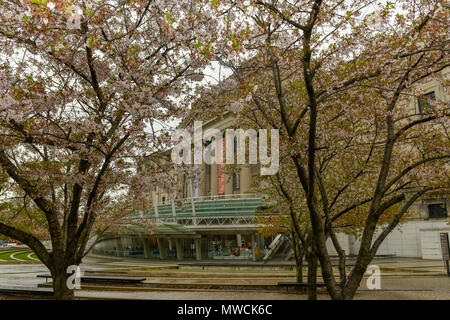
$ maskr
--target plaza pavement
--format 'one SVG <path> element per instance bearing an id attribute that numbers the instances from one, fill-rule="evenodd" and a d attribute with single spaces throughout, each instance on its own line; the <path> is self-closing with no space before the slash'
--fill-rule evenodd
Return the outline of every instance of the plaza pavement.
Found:
<path id="1" fill-rule="evenodd" d="M 305 295 L 276 290 L 252 289 L 252 286 L 274 285 L 279 281 L 295 281 L 295 272 L 287 269 L 292 263 L 281 261 L 271 261 L 267 263 L 246 261 L 195 261 L 189 262 L 183 261 L 179 268 L 177 261 L 157 261 L 141 259 L 109 257 L 94 255 L 86 257 L 81 267 L 82 271 L 118 273 L 122 276 L 144 274 L 149 275 L 144 283 L 151 286 L 157 284 L 169 286 L 165 288 L 151 288 L 140 290 L 128 288 L 108 288 L 104 290 L 100 287 L 77 291 L 76 296 L 80 298 L 115 299 L 179 299 L 184 300 L 221 299 L 232 300 L 236 299 L 245 300 L 277 300 L 306 299 Z M 408 299 L 441 299 L 450 300 L 450 279 L 446 275 L 443 261 L 406 258 L 385 257 L 376 259 L 371 263 L 380 267 L 382 272 L 381 283 L 381 290 L 367 290 L 364 279 L 355 299 L 393 299 L 397 300 Z M 27 265 L 6 264 L 0 266 L 0 286 L 19 286 L 30 287 L 45 283 L 44 279 L 35 277 L 39 274 L 49 273 L 45 266 L 37 264 Z M 247 287 L 251 290 L 222 289 L 208 290 L 201 286 L 214 285 L 233 286 L 233 285 Z M 319 299 L 328 299 L 327 294 L 319 294 Z M 352 265 L 352 258 L 347 264 Z"/>

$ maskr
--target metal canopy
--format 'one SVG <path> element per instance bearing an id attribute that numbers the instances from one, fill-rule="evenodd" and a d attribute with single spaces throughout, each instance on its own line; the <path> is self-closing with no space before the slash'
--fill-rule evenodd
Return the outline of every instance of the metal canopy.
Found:
<path id="1" fill-rule="evenodd" d="M 161 223 L 159 224 L 152 224 L 147 226 L 143 226 L 133 225 L 128 224 L 123 227 L 120 234 L 125 235 L 151 236 L 159 238 L 199 238 L 202 236 L 182 225 L 174 223 Z"/>

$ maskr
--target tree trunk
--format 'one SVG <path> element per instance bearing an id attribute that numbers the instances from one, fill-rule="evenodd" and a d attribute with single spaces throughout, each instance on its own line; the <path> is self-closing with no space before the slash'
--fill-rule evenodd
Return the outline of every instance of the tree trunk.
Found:
<path id="1" fill-rule="evenodd" d="M 291 236 L 293 250 L 296 263 L 296 282 L 303 282 L 303 264 L 304 252 L 303 248 L 297 238 L 294 231 L 293 233 L 292 231 L 292 238 Z"/>
<path id="2" fill-rule="evenodd" d="M 343 250 L 338 240 L 333 228 L 330 223 L 328 226 L 329 233 L 333 244 L 335 249 L 338 254 L 339 258 L 339 264 L 338 269 L 339 267 L 340 281 L 340 286 L 343 288 L 345 285 L 347 280 L 346 277 L 346 254 L 345 250 Z"/>
<path id="3" fill-rule="evenodd" d="M 313 253 L 312 252 L 307 255 L 308 265 L 308 283 L 307 288 L 308 300 L 317 300 L 317 264 L 318 266 L 317 260 L 317 256 Z"/>
<path id="4" fill-rule="evenodd" d="M 356 262 L 354 267 L 343 290 L 342 294 L 344 299 L 348 300 L 352 300 L 358 289 L 366 271 L 367 267 L 370 263 L 373 257 L 368 254 L 364 255 L 365 256 L 360 256 Z"/>
<path id="5" fill-rule="evenodd" d="M 67 282 L 70 275 L 66 273 L 66 268 L 59 268 L 53 272 L 52 273 L 52 280 L 54 295 L 53 293 L 53 298 L 59 300 L 72 300 L 74 297 L 74 291 L 73 289 L 69 289 L 68 284 Z"/>
<path id="6" fill-rule="evenodd" d="M 314 207 L 311 208 L 310 215 L 312 223 L 312 231 L 315 235 L 313 242 L 314 247 L 316 248 L 315 255 L 318 259 L 320 263 L 321 269 L 321 274 L 329 295 L 333 300 L 338 300 L 342 299 L 342 291 L 340 286 L 336 282 L 333 271 L 333 267 L 332 262 L 327 250 L 326 245 L 326 238 L 322 222 L 320 216 L 314 211 Z"/>
<path id="7" fill-rule="evenodd" d="M 303 282 L 303 255 L 300 260 L 296 262 L 296 282 Z"/>
<path id="8" fill-rule="evenodd" d="M 297 249 L 294 249 L 294 251 L 297 251 L 298 249 L 298 252 L 296 252 L 296 282 L 301 283 L 303 282 L 303 262 L 304 254 L 303 249 L 300 248 L 297 243 Z M 298 287 L 296 287 L 296 291 L 300 292 L 304 292 L 302 288 Z"/>

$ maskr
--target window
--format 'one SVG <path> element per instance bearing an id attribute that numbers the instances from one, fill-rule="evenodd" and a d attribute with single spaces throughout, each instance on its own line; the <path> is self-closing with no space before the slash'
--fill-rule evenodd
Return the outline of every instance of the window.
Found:
<path id="1" fill-rule="evenodd" d="M 166 198 L 164 195 L 162 198 L 162 204 L 165 204 L 166 202 Z"/>
<path id="2" fill-rule="evenodd" d="M 240 190 L 240 174 L 236 172 L 234 173 L 233 174 L 233 191 L 237 191 Z"/>
<path id="3" fill-rule="evenodd" d="M 436 99 L 434 90 L 431 92 L 427 93 L 422 96 L 418 98 L 419 112 L 421 115 L 432 113 L 433 109 L 433 106 L 432 101 Z"/>
<path id="4" fill-rule="evenodd" d="M 183 188 L 182 192 L 183 196 L 183 199 L 186 199 L 187 197 L 187 179 L 186 174 L 183 174 Z"/>
<path id="5" fill-rule="evenodd" d="M 449 215 L 447 215 L 447 211 L 446 204 L 442 203 L 438 204 L 432 204 L 428 205 L 428 208 L 429 218 L 445 218 Z"/>

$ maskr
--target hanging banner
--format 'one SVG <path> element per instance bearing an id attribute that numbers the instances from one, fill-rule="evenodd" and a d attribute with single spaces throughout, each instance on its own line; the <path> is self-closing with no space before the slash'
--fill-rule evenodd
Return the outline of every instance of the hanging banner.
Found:
<path id="1" fill-rule="evenodd" d="M 224 194 L 225 192 L 225 175 L 223 162 L 224 156 L 223 157 L 223 152 L 225 148 L 225 139 L 223 138 L 219 140 L 218 147 L 219 156 L 218 173 L 218 194 Z"/>

